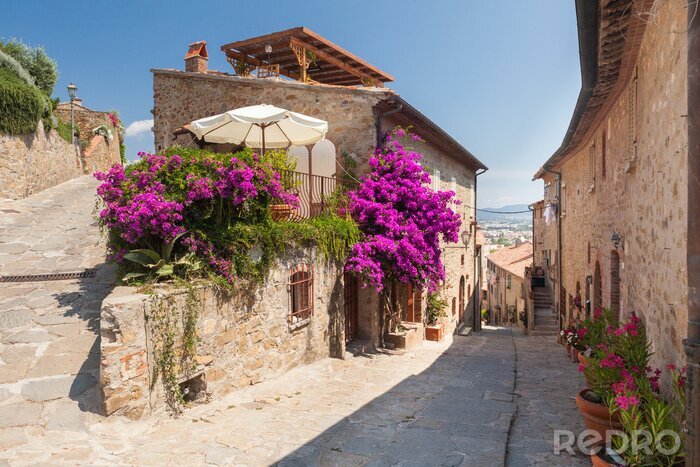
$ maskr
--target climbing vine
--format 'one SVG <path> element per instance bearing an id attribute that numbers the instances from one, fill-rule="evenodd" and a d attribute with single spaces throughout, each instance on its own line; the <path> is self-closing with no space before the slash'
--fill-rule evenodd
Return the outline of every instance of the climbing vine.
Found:
<path id="1" fill-rule="evenodd" d="M 185 305 L 181 314 L 177 313 L 176 296 L 164 296 L 152 293 L 152 312 L 148 318 L 150 322 L 153 336 L 153 346 L 155 369 L 150 382 L 150 388 L 154 388 L 160 377 L 165 391 L 165 397 L 168 407 L 176 414 L 180 413 L 180 407 L 186 403 L 180 385 L 182 378 L 189 378 L 196 370 L 196 364 L 195 359 L 197 342 L 196 325 L 202 301 L 195 286 L 184 281 L 178 281 L 178 285 L 186 289 Z"/>

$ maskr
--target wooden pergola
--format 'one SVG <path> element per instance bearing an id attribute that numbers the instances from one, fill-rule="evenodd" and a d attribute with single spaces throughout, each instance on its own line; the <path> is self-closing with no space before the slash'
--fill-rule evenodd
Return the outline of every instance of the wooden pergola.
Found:
<path id="1" fill-rule="evenodd" d="M 248 77 L 255 68 L 259 78 L 272 77 L 282 75 L 304 82 L 311 82 L 347 86 L 359 85 L 379 87 L 383 87 L 383 83 L 393 81 L 393 77 L 356 56 L 323 37 L 304 27 L 297 27 L 286 30 L 223 45 L 221 49 L 237 75 Z"/>

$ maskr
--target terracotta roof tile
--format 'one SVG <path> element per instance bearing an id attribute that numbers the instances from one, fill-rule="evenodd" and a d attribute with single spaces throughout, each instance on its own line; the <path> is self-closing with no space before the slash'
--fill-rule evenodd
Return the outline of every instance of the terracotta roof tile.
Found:
<path id="1" fill-rule="evenodd" d="M 501 268 L 509 272 L 522 278 L 525 276 L 525 268 L 532 265 L 533 246 L 531 242 L 527 241 L 519 245 L 505 248 L 495 251 L 487 256 L 487 259 Z"/>

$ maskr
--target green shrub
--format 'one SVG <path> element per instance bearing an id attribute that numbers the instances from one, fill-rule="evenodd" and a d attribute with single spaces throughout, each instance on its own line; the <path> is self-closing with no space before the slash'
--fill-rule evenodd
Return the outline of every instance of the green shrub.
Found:
<path id="1" fill-rule="evenodd" d="M 70 123 L 63 122 L 62 120 L 58 119 L 56 127 L 56 130 L 60 137 L 66 141 L 72 144 L 71 131 L 71 127 Z"/>
<path id="2" fill-rule="evenodd" d="M 29 86 L 35 86 L 35 80 L 30 74 L 16 59 L 4 52 L 0 48 L 0 68 L 5 68 L 11 71 Z"/>
<path id="3" fill-rule="evenodd" d="M 9 42 L 0 45 L 0 49 L 6 54 L 12 57 L 32 76 L 37 87 L 45 93 L 50 96 L 52 93 L 58 77 L 57 63 L 47 55 L 43 47 L 32 47 L 14 39 Z"/>
<path id="4" fill-rule="evenodd" d="M 26 134 L 36 131 L 37 123 L 46 112 L 46 96 L 35 87 L 30 86 L 8 68 L 0 67 L 0 131 L 12 134 Z"/>

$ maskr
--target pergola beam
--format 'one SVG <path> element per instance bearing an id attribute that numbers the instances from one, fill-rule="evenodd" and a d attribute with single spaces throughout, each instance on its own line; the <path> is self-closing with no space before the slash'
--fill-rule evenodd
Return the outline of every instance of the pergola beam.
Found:
<path id="1" fill-rule="evenodd" d="M 367 74 L 348 65 L 348 64 L 324 51 L 293 36 L 290 36 L 290 45 L 293 44 L 315 54 L 317 58 L 329 63 L 357 77 L 363 82 L 369 82 L 378 87 L 383 87 L 383 84 L 375 78 Z"/>

